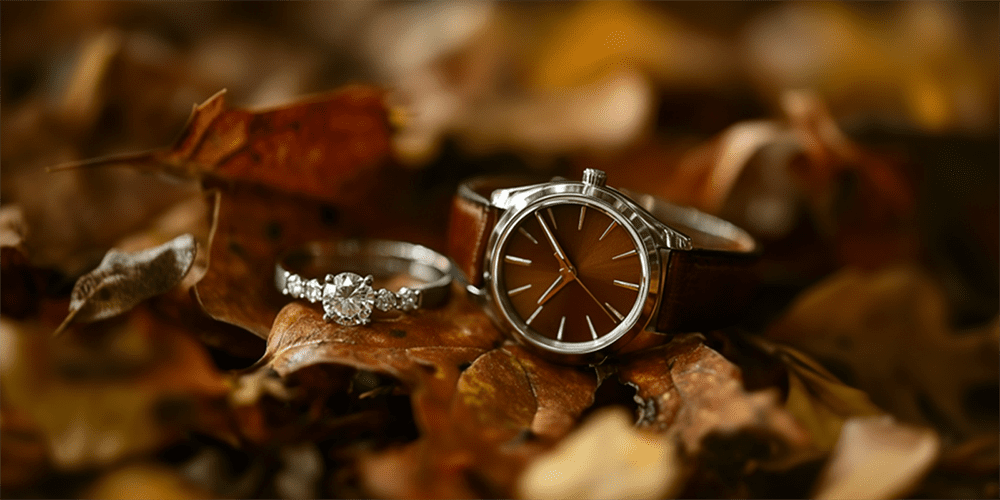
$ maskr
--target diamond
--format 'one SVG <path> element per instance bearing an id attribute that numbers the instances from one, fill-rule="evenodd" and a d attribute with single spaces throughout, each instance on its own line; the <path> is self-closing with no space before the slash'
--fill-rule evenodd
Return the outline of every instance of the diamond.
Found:
<path id="1" fill-rule="evenodd" d="M 412 311 L 417 309 L 419 300 L 419 291 L 407 288 L 408 287 L 401 287 L 398 293 L 398 298 L 399 300 L 397 306 L 401 311 Z"/>
<path id="2" fill-rule="evenodd" d="M 307 282 L 305 286 L 305 290 L 304 294 L 305 298 L 314 303 L 322 299 L 323 286 L 316 279 L 312 279 Z"/>
<path id="3" fill-rule="evenodd" d="M 383 287 L 376 292 L 375 301 L 375 307 L 381 311 L 389 311 L 397 306 L 397 299 L 395 294 Z"/>
<path id="4" fill-rule="evenodd" d="M 291 296 L 297 298 L 301 296 L 303 291 L 303 287 L 302 278 L 295 274 L 288 274 L 286 277 L 286 284 L 283 293 Z"/>
<path id="5" fill-rule="evenodd" d="M 343 325 L 363 325 L 368 323 L 374 302 L 374 292 L 371 287 L 371 280 L 352 273 L 340 273 L 327 283 L 323 290 L 323 306 L 327 317 Z"/>

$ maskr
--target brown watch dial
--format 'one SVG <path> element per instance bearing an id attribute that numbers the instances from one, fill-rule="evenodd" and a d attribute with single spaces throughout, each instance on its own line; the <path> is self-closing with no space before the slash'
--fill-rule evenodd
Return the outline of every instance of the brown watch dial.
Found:
<path id="1" fill-rule="evenodd" d="M 504 295 L 515 315 L 539 335 L 557 341 L 578 343 L 595 341 L 615 330 L 636 306 L 643 280 L 643 268 L 637 245 L 631 234 L 600 207 L 569 202 L 564 204 L 540 208 L 523 217 L 509 233 L 498 254 L 500 294 Z"/>

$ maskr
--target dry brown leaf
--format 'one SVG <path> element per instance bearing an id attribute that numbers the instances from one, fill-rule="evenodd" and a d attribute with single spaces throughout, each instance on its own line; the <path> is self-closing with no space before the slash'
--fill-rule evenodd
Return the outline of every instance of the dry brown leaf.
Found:
<path id="1" fill-rule="evenodd" d="M 983 416 L 989 411 L 979 407 L 989 404 L 981 398 L 995 396 L 997 380 L 1000 375 L 996 354 L 1000 348 L 1000 333 L 995 322 L 978 331 L 953 332 L 947 323 L 945 300 L 941 291 L 924 273 L 914 267 L 897 267 L 874 272 L 848 268 L 836 273 L 798 297 L 784 316 L 768 329 L 768 337 L 791 345 L 812 355 L 843 378 L 867 393 L 876 404 L 904 420 L 933 424 L 942 432 L 967 437 L 979 432 L 996 432 L 997 419 Z"/>
<path id="2" fill-rule="evenodd" d="M 154 498 L 168 500 L 176 500 L 196 498 L 212 498 L 212 494 L 187 483 L 175 470 L 156 463 L 135 463 L 111 470 L 96 480 L 81 497 L 84 498 L 127 500 L 138 500 Z"/>
<path id="3" fill-rule="evenodd" d="M 214 229 L 210 241 L 208 269 L 193 289 L 194 296 L 201 307 L 211 318 L 246 329 L 262 338 L 266 338 L 276 315 L 286 300 L 274 287 L 274 267 L 282 251 L 310 241 L 334 240 L 342 236 L 345 230 L 338 222 L 338 211 L 332 206 L 244 184 L 231 186 L 220 194 L 217 202 Z"/>
<path id="4" fill-rule="evenodd" d="M 197 251 L 197 242 L 191 234 L 183 234 L 162 245 L 138 252 L 128 253 L 112 249 L 106 254 L 99 267 L 78 279 L 72 291 L 68 315 L 55 333 L 61 333 L 72 321 L 89 322 L 105 319 L 124 313 L 146 299 L 165 292 L 179 283 L 191 268 Z"/>
<path id="5" fill-rule="evenodd" d="M 759 337 L 753 337 L 752 341 L 780 361 L 786 369 L 788 384 L 785 407 L 808 432 L 819 450 L 827 451 L 831 450 L 839 437 L 842 426 L 847 418 L 881 415 L 886 413 L 874 404 L 863 391 L 846 385 L 818 363 L 799 351 L 785 345 L 773 343 Z"/>
<path id="6" fill-rule="evenodd" d="M 119 318 L 80 327 L 81 331 L 55 339 L 41 333 L 39 324 L 4 319 L 0 324 L 0 349 L 4 354 L 0 379 L 5 403 L 29 416 L 41 432 L 54 467 L 61 470 L 75 470 L 108 464 L 129 455 L 153 450 L 178 438 L 189 430 L 216 425 L 217 404 L 225 399 L 226 387 L 201 345 L 184 331 L 156 321 L 145 308 L 139 307 Z"/>
<path id="7" fill-rule="evenodd" d="M 666 498 L 679 489 L 682 469 L 678 461 L 676 443 L 669 439 L 651 432 L 637 430 L 630 416 L 621 408 L 607 408 L 594 413 L 577 429 L 547 453 L 534 460 L 518 480 L 518 497 L 523 498 Z"/>
<path id="8" fill-rule="evenodd" d="M 0 208 L 0 282 L 4 283 L 0 291 L 0 308 L 4 314 L 16 318 L 24 318 L 37 311 L 39 301 L 46 288 L 46 282 L 54 275 L 51 271 L 40 269 L 32 265 L 24 244 L 28 231 L 22 209 L 16 205 L 6 205 Z"/>
<path id="9" fill-rule="evenodd" d="M 153 172 L 162 172 L 181 177 L 210 178 L 262 185 L 340 205 L 359 202 L 368 192 L 360 188 L 370 184 L 370 179 L 389 156 L 389 123 L 382 92 L 372 87 L 352 86 L 272 110 L 255 112 L 239 109 L 227 109 L 223 90 L 196 107 L 181 137 L 172 147 L 143 153 L 97 159 L 58 167 L 67 168 L 125 165 Z"/>
<path id="10" fill-rule="evenodd" d="M 45 442 L 40 430 L 32 419 L 24 412 L 0 402 L 0 487 L 8 492 L 26 486 L 44 474 L 48 467 L 48 455 Z"/>
<path id="11" fill-rule="evenodd" d="M 765 390 L 749 393 L 744 390 L 740 369 L 703 343 L 705 338 L 696 333 L 677 337 L 667 345 L 646 351 L 629 360 L 619 371 L 620 381 L 636 387 L 640 426 L 674 434 L 687 454 L 694 455 L 700 453 L 703 439 L 710 434 L 733 435 L 744 431 L 772 438 L 783 445 L 785 452 L 805 449 L 813 445 L 806 431 L 781 406 L 777 391 Z"/>
<path id="12" fill-rule="evenodd" d="M 852 499 L 857 498 L 880 499 L 899 498 L 908 494 L 933 465 L 938 455 L 940 441 L 936 433 L 929 429 L 902 425 L 889 416 L 851 418 L 846 421 L 828 464 L 819 481 L 813 496 L 819 499 Z"/>
<path id="13" fill-rule="evenodd" d="M 373 495 L 390 497 L 413 496 L 448 497 L 486 495 L 511 496 L 514 479 L 528 458 L 568 432 L 579 416 L 592 402 L 596 381 L 591 371 L 549 364 L 515 345 L 501 346 L 504 339 L 477 307 L 461 296 L 442 308 L 375 322 L 366 327 L 343 327 L 323 322 L 320 310 L 294 302 L 285 307 L 274 322 L 264 363 L 286 378 L 312 366 L 323 364 L 346 366 L 392 376 L 411 394 L 413 414 L 421 437 L 415 442 L 380 453 L 368 454 L 361 459 L 362 481 Z"/>

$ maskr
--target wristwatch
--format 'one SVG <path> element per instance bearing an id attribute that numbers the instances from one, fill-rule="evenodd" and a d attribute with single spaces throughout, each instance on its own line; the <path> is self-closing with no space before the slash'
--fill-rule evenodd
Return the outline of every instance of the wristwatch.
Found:
<path id="1" fill-rule="evenodd" d="M 759 253 L 757 243 L 748 233 L 723 220 L 688 207 L 674 205 L 652 196 L 606 186 L 606 172 L 587 168 L 581 182 L 557 178 L 547 182 L 523 185 L 523 180 L 507 177 L 480 177 L 461 184 L 454 199 L 449 222 L 448 251 L 458 275 L 470 293 L 479 298 L 494 322 L 520 343 L 547 357 L 569 363 L 599 363 L 610 357 L 668 341 L 673 333 L 721 328 L 735 322 L 747 306 L 755 285 L 754 265 Z"/>

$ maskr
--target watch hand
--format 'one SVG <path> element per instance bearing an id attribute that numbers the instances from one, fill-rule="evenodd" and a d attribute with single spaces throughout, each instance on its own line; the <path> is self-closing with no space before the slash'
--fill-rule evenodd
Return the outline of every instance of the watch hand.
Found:
<path id="1" fill-rule="evenodd" d="M 575 276 L 576 272 L 565 253 L 555 238 L 554 235 L 542 217 L 538 212 L 534 213 L 545 234 L 550 244 L 555 251 L 556 258 L 561 267 L 567 269 Z"/>
<path id="2" fill-rule="evenodd" d="M 584 284 L 578 277 L 574 275 L 574 279 L 593 300 L 598 303 L 602 311 L 603 311 L 611 318 L 614 323 L 618 322 L 617 318 L 612 314 L 604 304 L 593 295 L 593 294 Z"/>
<path id="3" fill-rule="evenodd" d="M 538 305 L 543 305 L 564 287 L 570 283 L 573 279 L 564 279 L 566 273 L 561 272 L 566 268 L 560 269 L 561 273 L 556 279 L 542 295 L 537 302 Z"/>

